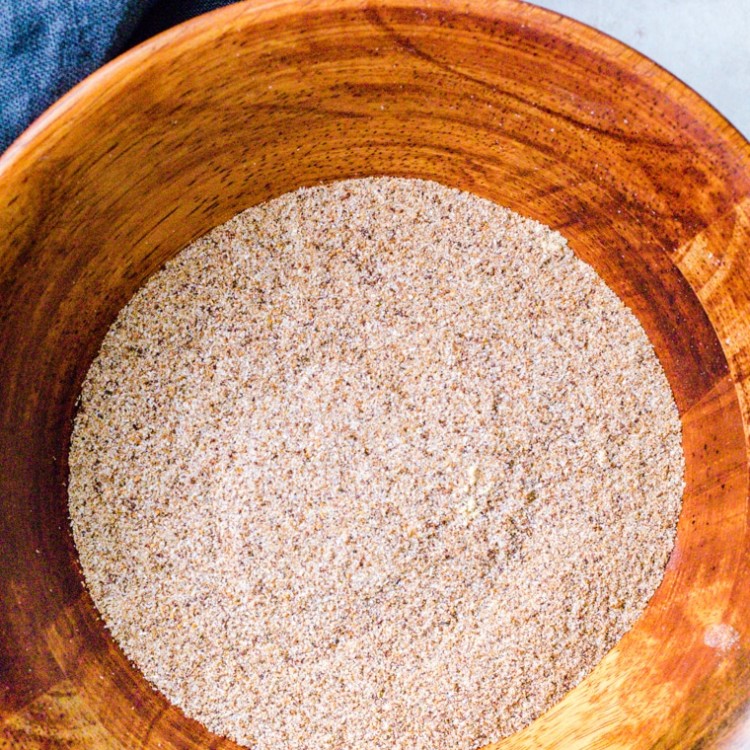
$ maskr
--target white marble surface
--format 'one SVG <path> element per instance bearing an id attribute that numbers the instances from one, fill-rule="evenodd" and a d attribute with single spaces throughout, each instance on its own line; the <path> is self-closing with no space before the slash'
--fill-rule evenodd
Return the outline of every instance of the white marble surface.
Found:
<path id="1" fill-rule="evenodd" d="M 750 139 L 750 0 L 537 0 L 537 4 L 584 22 L 628 44 L 660 64 L 689 85 L 721 112 L 745 137 Z"/>

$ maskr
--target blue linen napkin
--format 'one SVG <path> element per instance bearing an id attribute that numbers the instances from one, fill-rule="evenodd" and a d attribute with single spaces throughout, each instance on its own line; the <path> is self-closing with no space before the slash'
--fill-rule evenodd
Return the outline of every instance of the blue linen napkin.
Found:
<path id="1" fill-rule="evenodd" d="M 0 153 L 6 149 L 34 119 L 74 85 L 119 53 L 176 23 L 228 3 L 221 0 L 32 0 L 0 0 Z"/>

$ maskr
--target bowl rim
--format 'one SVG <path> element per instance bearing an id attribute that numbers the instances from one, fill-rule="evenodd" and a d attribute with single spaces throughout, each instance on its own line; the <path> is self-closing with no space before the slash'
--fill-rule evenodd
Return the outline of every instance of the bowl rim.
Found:
<path id="1" fill-rule="evenodd" d="M 737 155 L 750 171 L 750 142 L 729 119 L 688 84 L 657 62 L 619 39 L 584 22 L 523 0 L 381 0 L 376 4 L 363 0 L 269 0 L 258 5 L 251 0 L 241 0 L 189 19 L 146 40 L 120 54 L 80 81 L 36 118 L 29 125 L 0 156 L 0 182 L 8 171 L 25 166 L 44 145 L 46 139 L 53 136 L 56 127 L 65 124 L 66 117 L 75 118 L 77 109 L 90 106 L 96 99 L 96 92 L 133 75 L 147 58 L 164 47 L 170 47 L 182 38 L 194 40 L 205 35 L 217 35 L 245 16 L 252 16 L 255 22 L 261 22 L 266 18 L 382 7 L 458 12 L 490 19 L 505 17 L 511 9 L 540 23 L 554 26 L 561 35 L 608 58 L 629 58 L 662 94 L 669 90 L 670 97 L 689 109 L 692 117 L 724 137 L 737 151 Z"/>

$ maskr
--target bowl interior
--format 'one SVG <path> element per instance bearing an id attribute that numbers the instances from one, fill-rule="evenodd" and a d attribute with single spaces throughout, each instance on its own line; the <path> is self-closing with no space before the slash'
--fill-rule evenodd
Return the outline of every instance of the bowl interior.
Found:
<path id="1" fill-rule="evenodd" d="M 750 150 L 741 137 L 699 98 L 649 61 L 597 32 L 537 8 L 511 2 L 387 2 L 374 9 L 349 0 L 234 5 L 170 31 L 119 59 L 82 84 L 39 120 L 0 161 L 0 352 L 1 528 L 3 547 L 0 571 L 0 738 L 24 747 L 171 748 L 231 748 L 154 693 L 108 636 L 83 585 L 67 521 L 67 446 L 81 382 L 109 324 L 142 281 L 188 242 L 249 206 L 305 184 L 372 175 L 420 177 L 474 192 L 559 229 L 637 315 L 653 343 L 673 389 L 683 423 L 687 486 L 677 542 L 663 582 L 642 618 L 587 679 L 530 727 L 499 744 L 504 748 L 686 748 L 750 737 L 745 719 L 750 691 L 750 560 L 747 441 L 750 263 Z M 739 644 L 724 649 L 705 635 L 718 627 L 739 635 Z"/>

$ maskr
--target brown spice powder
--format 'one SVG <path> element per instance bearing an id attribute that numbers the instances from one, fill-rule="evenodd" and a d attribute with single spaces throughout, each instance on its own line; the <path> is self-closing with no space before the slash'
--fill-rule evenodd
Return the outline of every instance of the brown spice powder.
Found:
<path id="1" fill-rule="evenodd" d="M 577 260 L 558 233 L 477 197 L 423 181 L 379 177 L 301 190 L 244 212 L 191 245 L 137 292 L 109 332 L 85 382 L 71 446 L 69 499 L 72 525 L 87 585 L 109 629 L 130 659 L 167 698 L 214 731 L 254 748 L 450 750 L 477 747 L 525 726 L 582 679 L 641 614 L 660 580 L 675 537 L 685 470 L 679 419 L 666 378 L 639 323 L 587 264 Z"/>

